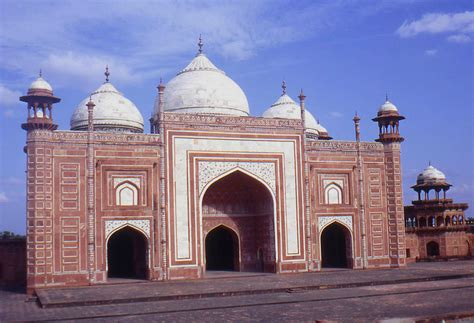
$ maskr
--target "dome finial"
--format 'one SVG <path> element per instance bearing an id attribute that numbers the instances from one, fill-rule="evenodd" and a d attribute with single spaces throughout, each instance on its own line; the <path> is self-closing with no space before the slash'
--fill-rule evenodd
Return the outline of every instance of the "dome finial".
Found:
<path id="1" fill-rule="evenodd" d="M 388 93 L 386 93 L 386 99 L 385 97 L 386 101 L 389 101 L 388 97 Z"/>
<path id="2" fill-rule="evenodd" d="M 429 159 L 429 166 L 431 166 L 431 161 Z"/>
<path id="3" fill-rule="evenodd" d="M 201 34 L 200 33 L 198 45 L 199 49 L 198 50 L 198 54 L 202 54 L 203 52 L 203 48 L 202 50 L 204 43 L 203 45 L 202 38 Z"/>
<path id="4" fill-rule="evenodd" d="M 286 83 L 284 79 L 282 82 L 282 95 L 285 95 L 286 93 Z"/>
<path id="5" fill-rule="evenodd" d="M 108 65 L 107 63 L 105 70 L 105 73 L 104 74 L 106 78 L 105 79 L 107 84 L 109 81 L 109 77 L 110 75 Z"/>
<path id="6" fill-rule="evenodd" d="M 39 77 L 42 77 L 42 69 L 40 69 L 39 72 Z"/>

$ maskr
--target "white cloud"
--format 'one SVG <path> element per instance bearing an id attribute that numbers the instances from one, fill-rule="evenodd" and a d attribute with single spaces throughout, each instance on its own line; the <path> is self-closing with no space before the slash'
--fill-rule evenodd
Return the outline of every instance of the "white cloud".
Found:
<path id="1" fill-rule="evenodd" d="M 448 37 L 447 38 L 448 41 L 456 43 L 468 43 L 472 40 L 470 36 L 462 34 L 455 34 L 457 35 L 452 35 Z"/>
<path id="2" fill-rule="evenodd" d="M 336 111 L 332 111 L 328 114 L 332 117 L 335 118 L 341 118 L 345 115 L 341 113 Z"/>
<path id="3" fill-rule="evenodd" d="M 0 192 L 0 203 L 6 203 L 10 201 L 11 200 L 7 197 L 6 193 L 2 192 Z"/>
<path id="4" fill-rule="evenodd" d="M 438 51 L 437 49 L 426 49 L 428 50 L 424 50 L 426 51 L 424 52 L 426 56 L 433 56 L 437 55 Z"/>
<path id="5" fill-rule="evenodd" d="M 5 106 L 10 107 L 19 104 L 19 98 L 22 94 L 20 91 L 12 90 L 1 84 L 0 85 L 0 99 L 2 103 L 2 106 Z"/>
<path id="6" fill-rule="evenodd" d="M 447 33 L 470 33 L 474 32 L 474 11 L 467 11 L 460 13 L 431 13 L 423 15 L 421 19 L 410 22 L 405 21 L 397 30 L 397 34 L 403 38 L 416 36 L 416 35 L 424 33 L 432 34 Z"/>
<path id="7" fill-rule="evenodd" d="M 10 89 L 5 86 L 1 84 L 0 85 L 0 102 L 2 102 L 1 106 L 6 110 L 2 113 L 7 117 L 11 117 L 15 116 L 16 112 L 15 113 L 15 108 L 21 105 L 19 98 L 22 94 L 20 91 Z"/>

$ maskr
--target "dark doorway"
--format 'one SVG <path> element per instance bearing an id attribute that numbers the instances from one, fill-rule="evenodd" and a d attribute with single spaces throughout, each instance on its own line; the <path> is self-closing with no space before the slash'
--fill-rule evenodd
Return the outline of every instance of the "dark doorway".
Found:
<path id="1" fill-rule="evenodd" d="M 146 255 L 147 249 L 147 241 L 143 234 L 129 227 L 126 227 L 116 232 L 110 237 L 107 245 L 108 269 L 108 277 L 132 278 L 145 279 L 147 275 Z"/>
<path id="2" fill-rule="evenodd" d="M 437 242 L 433 241 L 427 243 L 426 249 L 427 247 L 427 253 L 428 257 L 435 257 L 440 255 L 439 250 L 439 245 Z"/>
<path id="3" fill-rule="evenodd" d="M 206 270 L 239 271 L 238 264 L 238 240 L 236 234 L 231 230 L 223 226 L 219 226 L 208 233 L 205 240 L 206 256 Z"/>
<path id="4" fill-rule="evenodd" d="M 347 268 L 349 264 L 348 259 L 350 256 L 351 251 L 350 234 L 346 228 L 339 224 L 333 223 L 324 229 L 321 236 L 322 267 L 339 268 Z"/>

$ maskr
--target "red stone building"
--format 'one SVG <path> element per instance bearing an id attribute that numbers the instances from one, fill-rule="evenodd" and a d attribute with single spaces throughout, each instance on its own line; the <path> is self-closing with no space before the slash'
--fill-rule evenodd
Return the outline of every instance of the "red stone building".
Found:
<path id="1" fill-rule="evenodd" d="M 106 82 L 79 104 L 71 119 L 71 130 L 58 130 L 53 119 L 53 104 L 59 102 L 50 85 L 41 77 L 32 84 L 22 101 L 27 102 L 28 118 L 23 127 L 27 132 L 27 281 L 29 291 L 39 288 L 108 283 L 114 276 L 158 280 L 201 278 L 210 270 L 255 271 L 278 273 L 317 271 L 324 267 L 371 268 L 404 266 L 406 246 L 401 179 L 399 121 L 403 119 L 394 105 L 387 100 L 379 109 L 376 118 L 380 132 L 377 142 L 359 142 L 359 118 L 355 116 L 356 141 L 335 141 L 311 114 L 301 91 L 298 104 L 286 93 L 286 84 L 281 95 L 261 117 L 251 116 L 246 96 L 240 87 L 213 64 L 200 50 L 189 65 L 165 85 L 160 82 L 149 134 L 143 133 L 143 119 L 137 107 L 112 86 L 106 71 Z"/>
<path id="2" fill-rule="evenodd" d="M 418 199 L 412 202 L 411 206 L 405 206 L 405 216 L 407 257 L 408 261 L 413 261 L 417 259 L 463 257 L 471 257 L 474 253 L 474 232 L 471 231 L 465 217 L 464 212 L 469 206 L 465 203 L 454 203 L 453 200 L 446 197 L 446 193 L 452 185 L 447 182 L 444 174 L 433 166 L 429 165 L 423 172 L 418 175 L 416 185 L 411 187 L 418 193 Z"/>

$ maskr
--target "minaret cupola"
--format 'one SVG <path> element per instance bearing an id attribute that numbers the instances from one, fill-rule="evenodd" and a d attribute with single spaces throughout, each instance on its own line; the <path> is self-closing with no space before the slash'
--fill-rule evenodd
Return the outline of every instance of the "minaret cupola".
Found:
<path id="1" fill-rule="evenodd" d="M 372 119 L 373 121 L 378 122 L 379 128 L 379 137 L 376 141 L 384 143 L 397 142 L 401 142 L 405 139 L 400 136 L 399 129 L 399 121 L 405 119 L 405 117 L 399 114 L 397 107 L 393 103 L 389 101 L 386 95 L 386 99 L 383 105 L 381 105 L 377 113 L 377 117 Z"/>
<path id="2" fill-rule="evenodd" d="M 22 124 L 22 128 L 26 130 L 40 129 L 53 130 L 57 130 L 57 125 L 53 123 L 52 111 L 54 103 L 60 102 L 60 98 L 54 96 L 52 86 L 42 77 L 42 73 L 40 70 L 39 76 L 29 87 L 26 95 L 20 97 L 20 101 L 27 103 L 28 114 L 27 123 Z"/>

